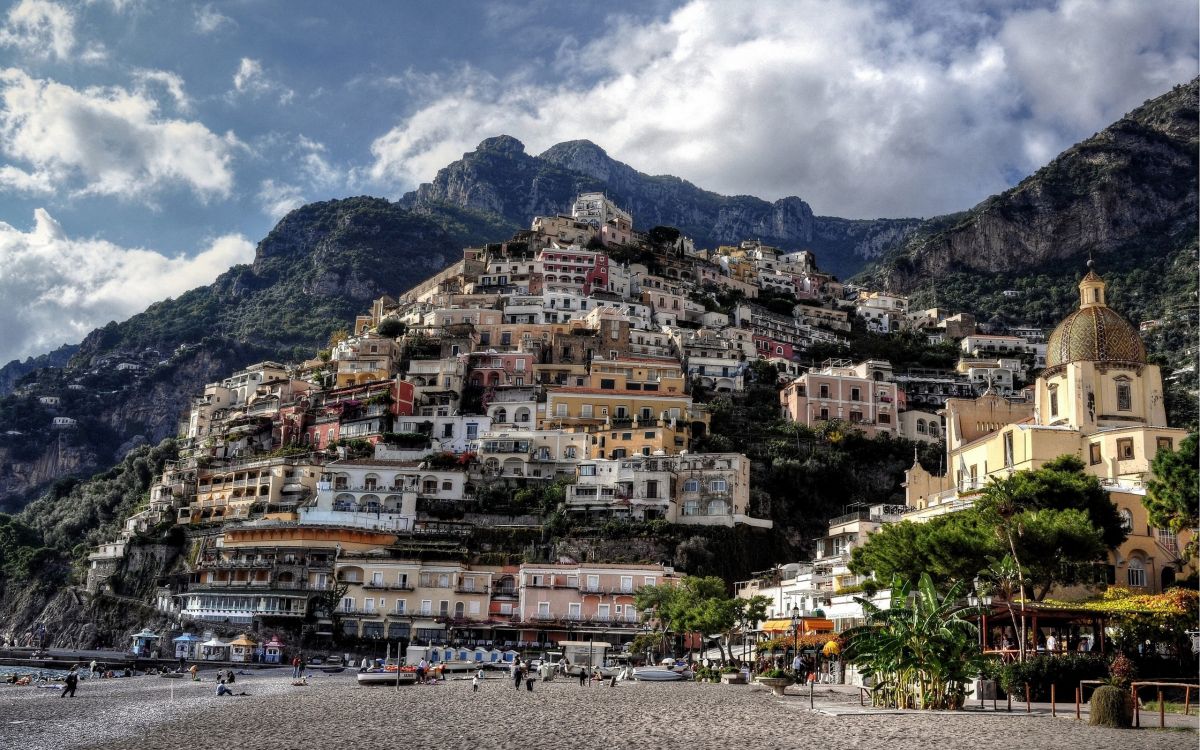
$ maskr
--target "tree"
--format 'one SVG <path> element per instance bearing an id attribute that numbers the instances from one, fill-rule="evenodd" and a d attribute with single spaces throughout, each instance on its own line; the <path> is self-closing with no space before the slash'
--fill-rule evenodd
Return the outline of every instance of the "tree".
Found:
<path id="1" fill-rule="evenodd" d="M 938 594 L 930 575 L 922 574 L 915 592 L 900 578 L 893 579 L 889 607 L 884 610 L 868 599 L 856 597 L 867 618 L 867 625 L 849 632 L 845 658 L 859 666 L 862 675 L 876 678 L 887 703 L 900 708 L 917 705 L 924 709 L 959 709 L 965 701 L 966 684 L 978 674 L 983 660 L 976 641 L 977 628 L 968 618 L 976 610 L 958 604 L 968 586 L 963 582 L 953 585 L 944 596 Z"/>
<path id="2" fill-rule="evenodd" d="M 680 236 L 680 231 L 676 228 L 668 226 L 656 226 L 649 230 L 647 236 L 650 242 L 657 246 L 661 246 L 675 243 Z"/>
<path id="3" fill-rule="evenodd" d="M 1198 433 L 1191 433 L 1181 442 L 1177 451 L 1159 451 L 1151 463 L 1153 477 L 1147 486 L 1147 493 L 1143 499 L 1150 523 L 1157 527 L 1168 529 L 1177 534 L 1188 529 L 1195 529 L 1200 523 L 1200 473 L 1197 468 L 1198 460 Z M 1190 561 L 1196 554 L 1200 540 L 1194 534 L 1185 551 L 1185 559 Z"/>
<path id="4" fill-rule="evenodd" d="M 691 632 L 708 633 L 721 633 L 730 630 L 736 614 L 734 601 L 727 592 L 724 580 L 714 576 L 703 577 L 687 576 L 677 585 L 656 585 L 642 587 L 636 594 L 636 606 L 642 610 L 653 610 L 658 630 L 664 639 L 669 633 L 681 634 Z"/>
<path id="5" fill-rule="evenodd" d="M 1067 585 L 1080 582 L 1095 565 L 1103 561 L 1105 550 L 1117 547 L 1127 536 L 1116 508 L 1095 477 L 1084 473 L 1082 463 L 1076 456 L 1064 455 L 1035 470 L 1016 472 L 1004 478 L 991 480 L 976 503 L 980 518 L 1008 548 L 1022 580 L 1030 578 L 1035 599 L 1042 600 L 1054 585 Z M 1027 592 L 1021 592 L 1023 603 Z"/>
<path id="6" fill-rule="evenodd" d="M 398 319 L 394 318 L 388 318 L 380 322 L 376 330 L 377 334 L 383 337 L 391 338 L 395 338 L 404 334 L 406 330 L 406 325 Z"/>
<path id="7" fill-rule="evenodd" d="M 1016 594 L 1025 589 L 1029 582 L 1010 554 L 999 560 L 991 560 L 989 566 L 980 572 L 977 587 L 980 594 L 985 596 L 998 594 L 1004 599 L 1017 636 L 1020 658 L 1023 662 L 1025 650 L 1025 613 L 1022 607 L 1020 622 L 1012 605 Z"/>

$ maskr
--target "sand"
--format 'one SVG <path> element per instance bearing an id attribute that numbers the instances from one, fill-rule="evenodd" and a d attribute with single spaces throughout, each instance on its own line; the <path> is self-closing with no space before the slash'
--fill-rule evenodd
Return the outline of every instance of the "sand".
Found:
<path id="1" fill-rule="evenodd" d="M 1197 733 L 1191 730 L 1114 730 L 1091 727 L 1071 719 L 973 712 L 841 715 L 831 716 L 808 711 L 808 698 L 799 694 L 776 698 L 762 687 L 680 683 L 641 683 L 580 687 L 574 680 L 536 683 L 534 693 L 513 689 L 511 681 L 489 678 L 475 694 L 469 681 L 450 681 L 434 686 L 358 687 L 351 672 L 335 675 L 315 674 L 309 687 L 292 687 L 289 670 L 273 670 L 239 678 L 233 689 L 252 693 L 247 697 L 215 697 L 211 675 L 202 683 L 153 677 L 83 682 L 75 699 L 60 699 L 56 690 L 0 686 L 0 748 L 140 748 L 340 748 L 414 745 L 442 750 L 457 748 L 631 748 L 636 750 L 718 748 L 812 748 L 819 750 L 886 747 L 898 750 L 1073 748 L 1116 750 L 1197 748 Z M 848 693 L 826 693 L 816 705 L 851 710 L 858 702 Z"/>

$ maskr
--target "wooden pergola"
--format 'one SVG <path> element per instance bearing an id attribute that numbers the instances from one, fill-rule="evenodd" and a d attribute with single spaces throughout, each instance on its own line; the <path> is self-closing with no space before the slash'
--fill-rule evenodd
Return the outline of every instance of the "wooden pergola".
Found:
<path id="1" fill-rule="evenodd" d="M 1027 602 L 1023 605 L 1014 602 L 1012 611 L 1019 626 L 1023 614 L 1027 632 L 1026 655 L 1046 653 L 1045 647 L 1039 648 L 1042 632 L 1047 629 L 1056 639 L 1055 653 L 1081 652 L 1106 653 L 1108 645 L 1106 641 L 1105 630 L 1108 615 L 1091 609 L 1058 607 L 1037 602 Z M 984 654 L 996 654 L 1007 660 L 1018 658 L 1019 644 L 1008 605 L 1002 602 L 985 604 L 979 617 L 980 645 Z M 996 629 L 1003 629 L 1002 637 L 996 638 Z M 1009 631 L 1013 634 L 1006 644 Z"/>

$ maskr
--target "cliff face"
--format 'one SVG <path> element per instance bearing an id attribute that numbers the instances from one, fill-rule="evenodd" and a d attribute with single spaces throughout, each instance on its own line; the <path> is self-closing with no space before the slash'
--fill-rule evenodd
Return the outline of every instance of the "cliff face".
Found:
<path id="1" fill-rule="evenodd" d="M 915 237 L 886 257 L 877 276 L 894 289 L 909 291 L 929 279 L 956 272 L 1018 272 L 1060 264 L 1077 271 L 1090 252 L 1100 268 L 1125 266 L 1126 255 L 1155 256 L 1167 254 L 1194 238 L 1197 207 L 1197 97 L 1200 84 L 1195 80 L 1147 103 L 1096 135 L 1070 148 L 1014 188 L 982 202 L 944 229 Z"/>
<path id="2" fill-rule="evenodd" d="M 788 250 L 809 249 L 816 251 L 821 268 L 842 276 L 852 275 L 879 252 L 905 239 L 918 220 L 890 220 L 860 221 L 815 218 L 809 205 L 795 196 L 770 202 L 751 196 L 722 196 L 672 176 L 650 176 L 610 157 L 602 148 L 586 140 L 559 143 L 537 156 L 527 154 L 522 143 L 507 135 L 484 140 L 476 150 L 438 172 L 433 181 L 406 195 L 401 202 L 419 211 L 434 213 L 449 205 L 496 216 L 513 228 L 527 227 L 534 216 L 568 212 L 574 197 L 581 192 L 601 190 L 634 216 L 637 227 L 644 230 L 659 225 L 674 226 L 693 238 L 699 247 L 712 247 L 756 238 Z"/>

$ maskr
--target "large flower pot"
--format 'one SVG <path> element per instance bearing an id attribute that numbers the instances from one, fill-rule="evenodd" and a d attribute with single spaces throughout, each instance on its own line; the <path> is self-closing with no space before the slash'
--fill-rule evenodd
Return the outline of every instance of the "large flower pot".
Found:
<path id="1" fill-rule="evenodd" d="M 783 696 L 785 689 L 793 681 L 789 678 L 770 678 L 760 677 L 755 680 L 760 684 L 769 687 L 775 696 Z"/>
<path id="2" fill-rule="evenodd" d="M 733 673 L 725 673 L 721 675 L 720 682 L 723 684 L 730 684 L 743 685 L 747 683 L 741 672 L 735 672 Z"/>

